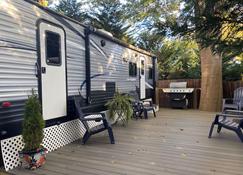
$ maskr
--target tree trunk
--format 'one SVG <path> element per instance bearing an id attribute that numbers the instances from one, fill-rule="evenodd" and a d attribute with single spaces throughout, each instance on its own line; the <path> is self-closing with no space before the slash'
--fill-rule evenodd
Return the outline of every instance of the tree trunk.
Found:
<path id="1" fill-rule="evenodd" d="M 199 109 L 201 110 L 208 111 L 220 111 L 221 109 L 222 95 L 222 59 L 220 55 L 218 54 L 213 54 L 213 53 L 210 47 L 206 47 L 208 48 L 203 48 L 200 50 L 201 66 L 201 94 L 200 105 Z"/>

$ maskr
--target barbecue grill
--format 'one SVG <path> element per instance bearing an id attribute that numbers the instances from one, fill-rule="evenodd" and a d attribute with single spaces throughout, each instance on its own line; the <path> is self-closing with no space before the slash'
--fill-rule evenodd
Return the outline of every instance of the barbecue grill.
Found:
<path id="1" fill-rule="evenodd" d="M 169 88 L 163 88 L 163 92 L 167 94 L 170 98 L 170 106 L 173 108 L 187 108 L 188 106 L 188 94 L 191 94 L 194 90 L 194 88 L 187 88 L 187 82 L 171 82 L 169 86 Z"/>

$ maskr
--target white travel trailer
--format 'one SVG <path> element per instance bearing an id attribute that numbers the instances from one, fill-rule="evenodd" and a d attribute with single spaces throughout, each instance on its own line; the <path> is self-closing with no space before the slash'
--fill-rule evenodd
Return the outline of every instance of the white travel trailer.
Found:
<path id="1" fill-rule="evenodd" d="M 0 0 L 0 141 L 20 135 L 21 131 L 21 124 L 23 119 L 24 105 L 30 91 L 34 88 L 39 95 L 40 100 L 42 104 L 42 112 L 43 116 L 46 121 L 46 127 L 50 127 L 72 121 L 76 119 L 73 103 L 73 96 L 78 95 L 80 91 L 84 99 L 83 108 L 87 111 L 100 111 L 105 110 L 104 105 L 108 99 L 111 99 L 116 89 L 124 93 L 139 89 L 141 99 L 150 98 L 154 96 L 156 75 L 156 57 L 148 52 L 127 44 L 119 40 L 114 38 L 106 33 L 84 25 L 76 21 L 45 8 L 30 0 Z"/>

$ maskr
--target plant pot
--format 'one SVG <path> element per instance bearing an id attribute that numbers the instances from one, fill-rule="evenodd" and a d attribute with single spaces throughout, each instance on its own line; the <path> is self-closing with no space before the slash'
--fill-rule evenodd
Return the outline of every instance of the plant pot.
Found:
<path id="1" fill-rule="evenodd" d="M 33 170 L 40 167 L 45 164 L 46 160 L 47 149 L 43 148 L 39 148 L 39 149 L 32 151 L 21 151 L 20 150 L 19 155 L 21 162 L 21 166 L 27 169 L 29 169 Z"/>
<path id="2" fill-rule="evenodd" d="M 117 110 L 115 115 L 113 119 L 113 124 L 120 124 L 124 126 L 126 126 L 126 125 L 128 122 L 123 112 L 120 111 L 122 110 Z"/>

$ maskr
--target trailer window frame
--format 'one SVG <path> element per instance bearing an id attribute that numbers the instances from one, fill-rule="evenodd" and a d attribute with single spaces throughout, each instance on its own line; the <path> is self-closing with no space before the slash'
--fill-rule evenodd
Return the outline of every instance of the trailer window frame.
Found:
<path id="1" fill-rule="evenodd" d="M 149 80 L 153 79 L 153 69 L 154 68 L 150 67 L 148 69 L 148 79 L 151 79 Z"/>
<path id="2" fill-rule="evenodd" d="M 129 76 L 132 77 L 137 77 L 137 63 L 133 62 L 129 62 Z"/>
<path id="3" fill-rule="evenodd" d="M 46 60 L 46 64 L 52 66 L 61 66 L 62 64 L 62 50 L 61 52 L 62 42 L 61 44 L 62 40 L 61 35 L 59 33 L 48 30 L 46 30 L 45 33 L 45 50 Z M 49 57 L 48 54 L 48 45 L 49 47 L 48 42 L 48 34 L 56 35 L 58 38 L 58 46 L 59 50 L 58 48 L 59 51 L 57 52 L 58 54 L 58 58 L 59 58 L 57 63 L 53 62 L 51 62 L 47 61 L 51 59 L 49 58 L 55 58 L 53 57 Z"/>

